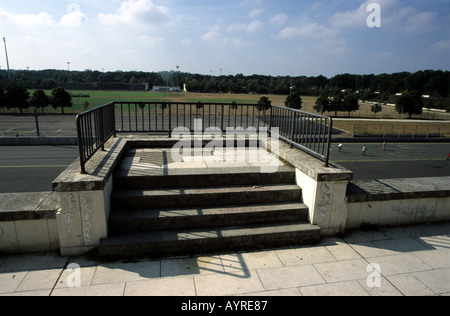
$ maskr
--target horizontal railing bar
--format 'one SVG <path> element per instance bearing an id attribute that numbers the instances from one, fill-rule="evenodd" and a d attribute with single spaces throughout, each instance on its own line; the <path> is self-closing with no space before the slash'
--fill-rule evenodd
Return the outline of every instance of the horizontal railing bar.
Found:
<path id="1" fill-rule="evenodd" d="M 76 121 L 80 155 L 81 172 L 86 173 L 85 163 L 99 150 L 104 148 L 105 144 L 111 137 L 115 136 L 117 131 L 115 117 L 117 105 L 117 112 L 120 116 L 119 127 L 121 132 L 155 132 L 172 133 L 172 129 L 182 124 L 192 132 L 195 128 L 193 120 L 202 119 L 202 131 L 210 127 L 219 127 L 223 131 L 228 127 L 232 128 L 267 127 L 271 134 L 274 127 L 278 127 L 279 138 L 288 143 L 311 154 L 325 159 L 325 165 L 328 166 L 330 150 L 333 121 L 330 117 L 275 105 L 268 107 L 259 104 L 249 103 L 190 102 L 141 102 L 121 101 L 119 102 L 112 102 L 82 113 L 77 116 Z"/>

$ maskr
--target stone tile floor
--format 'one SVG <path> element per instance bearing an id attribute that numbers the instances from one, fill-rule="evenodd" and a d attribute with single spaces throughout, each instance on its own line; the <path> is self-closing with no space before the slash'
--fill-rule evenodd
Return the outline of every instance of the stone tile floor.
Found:
<path id="1" fill-rule="evenodd" d="M 13 296 L 200 296 L 335 296 L 343 295 L 370 296 L 401 296 L 450 295 L 450 223 L 442 223 L 394 228 L 382 228 L 376 231 L 360 231 L 350 232 L 341 238 L 324 238 L 321 244 L 314 246 L 280 249 L 258 252 L 249 252 L 211 255 L 188 258 L 171 258 L 154 261 L 144 260 L 129 262 L 100 263 L 91 261 L 83 257 L 61 257 L 57 253 L 15 256 L 0 256 L 0 295 Z"/>

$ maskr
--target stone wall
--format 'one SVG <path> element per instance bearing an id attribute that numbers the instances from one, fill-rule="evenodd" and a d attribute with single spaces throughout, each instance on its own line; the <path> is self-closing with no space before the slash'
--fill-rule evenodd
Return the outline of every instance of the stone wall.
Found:
<path id="1" fill-rule="evenodd" d="M 0 253 L 26 253 L 46 251 L 57 251 L 60 245 L 56 220 L 56 213 L 60 207 L 59 195 L 55 192 L 42 192 L 40 193 L 26 193 L 0 194 Z"/>
<path id="2" fill-rule="evenodd" d="M 9 194 L 0 194 L 0 253 L 25 253 L 60 250 L 61 255 L 78 255 L 95 248 L 101 239 L 108 236 L 108 220 L 110 209 L 110 197 L 113 186 L 112 173 L 129 146 L 154 146 L 160 148 L 174 143 L 166 139 L 128 137 L 111 139 L 106 145 L 106 151 L 100 151 L 87 163 L 88 174 L 80 174 L 80 166 L 77 160 L 70 166 L 53 182 L 54 192 Z M 362 181 L 352 181 L 353 172 L 336 165 L 326 169 L 323 162 L 282 142 L 277 145 L 276 155 L 296 168 L 296 182 L 302 189 L 302 200 L 309 208 L 309 219 L 311 223 L 320 226 L 322 236 L 332 236 L 345 233 L 346 229 L 356 229 L 366 226 L 391 226 L 446 221 L 450 221 L 450 177 L 410 179 L 397 179 Z M 266 145 L 269 150 L 272 146 L 269 140 Z"/>
<path id="3" fill-rule="evenodd" d="M 347 215 L 346 228 L 351 229 L 359 228 L 363 226 L 392 226 L 427 223 L 450 220 L 450 177 L 439 177 L 437 178 L 393 179 L 361 181 L 354 181 L 350 183 L 347 189 Z"/>

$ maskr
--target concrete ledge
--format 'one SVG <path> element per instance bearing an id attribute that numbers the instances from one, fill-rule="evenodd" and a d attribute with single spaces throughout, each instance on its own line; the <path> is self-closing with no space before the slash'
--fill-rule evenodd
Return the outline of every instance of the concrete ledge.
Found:
<path id="1" fill-rule="evenodd" d="M 61 204 L 58 193 L 52 192 L 42 192 L 40 193 L 28 193 L 0 194 L 0 253 L 10 254 L 27 253 L 31 253 L 45 251 L 56 251 L 59 247 L 58 229 L 56 223 L 56 213 L 61 208 Z"/>
<path id="2" fill-rule="evenodd" d="M 73 163 L 61 174 L 53 181 L 53 190 L 59 192 L 92 191 L 99 191 L 104 189 L 116 166 L 119 163 L 122 156 L 126 151 L 127 139 L 119 138 L 113 138 L 105 144 L 105 151 L 99 151 L 90 159 L 86 165 L 87 174 L 80 174 L 80 163 L 78 159 Z"/>
<path id="3" fill-rule="evenodd" d="M 0 222 L 48 219 L 56 219 L 56 214 L 61 205 L 59 195 L 55 192 L 41 192 L 37 193 L 22 193 L 0 194 Z"/>
<path id="4" fill-rule="evenodd" d="M 272 151 L 272 153 L 279 156 L 283 160 L 287 162 L 300 171 L 308 176 L 312 179 L 318 182 L 341 181 L 349 181 L 353 179 L 353 172 L 343 167 L 333 163 L 330 163 L 330 167 L 325 167 L 325 162 L 296 148 L 291 148 L 291 146 L 283 141 L 279 141 L 279 150 L 277 151 L 273 146 L 271 141 L 269 140 L 267 144 L 267 149 Z"/>
<path id="5" fill-rule="evenodd" d="M 66 145 L 73 146 L 78 145 L 78 141 L 77 137 L 2 137 L 0 140 L 0 146 L 39 146 L 48 145 L 52 146 L 61 145 Z"/>
<path id="6" fill-rule="evenodd" d="M 350 203 L 393 200 L 408 199 L 433 198 L 441 198 L 450 197 L 450 177 L 435 177 L 433 178 L 397 179 L 375 180 L 369 180 L 353 181 L 348 185 L 347 192 L 347 202 Z"/>

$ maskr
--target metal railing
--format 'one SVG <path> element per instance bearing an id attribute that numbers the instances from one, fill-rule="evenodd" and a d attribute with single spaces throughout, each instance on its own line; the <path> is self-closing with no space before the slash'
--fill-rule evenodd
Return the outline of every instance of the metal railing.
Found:
<path id="1" fill-rule="evenodd" d="M 201 130 L 204 131 L 211 127 L 216 127 L 224 131 L 228 128 L 241 128 L 245 130 L 249 128 L 258 131 L 262 128 L 266 128 L 271 133 L 275 133 L 282 140 L 310 154 L 325 160 L 325 167 L 329 165 L 330 148 L 333 122 L 331 118 L 326 116 L 313 114 L 278 106 L 264 106 L 255 104 L 184 102 L 113 102 L 83 113 L 77 116 L 77 126 L 80 152 L 81 172 L 86 173 L 85 164 L 99 149 L 104 149 L 104 145 L 116 132 L 133 133 L 166 133 L 170 135 L 175 128 L 183 127 L 192 132 L 199 131 L 198 120 L 201 120 Z"/>
<path id="2" fill-rule="evenodd" d="M 272 131 L 273 127 L 279 127 L 279 138 L 304 151 L 314 156 L 321 158 L 325 160 L 325 167 L 329 166 L 331 140 L 332 138 L 333 121 L 331 117 L 306 112 L 279 106 L 273 105 L 271 110 L 270 126 Z"/>
<path id="3" fill-rule="evenodd" d="M 217 127 L 224 131 L 227 127 L 234 128 L 241 127 L 245 129 L 249 127 L 254 127 L 259 130 L 260 127 L 268 127 L 270 109 L 254 104 L 218 103 L 208 103 L 196 102 L 198 103 L 174 102 L 116 102 L 116 107 L 120 113 L 120 122 L 118 122 L 118 131 L 123 132 L 144 132 L 153 133 L 158 132 L 170 134 L 174 128 L 183 126 L 193 132 L 196 127 L 195 120 L 202 120 L 202 130 L 212 127 Z"/>
<path id="4" fill-rule="evenodd" d="M 99 149 L 104 150 L 105 143 L 112 137 L 116 135 L 115 118 L 115 106 L 112 101 L 111 103 L 101 106 L 89 111 L 79 114 L 76 118 L 77 131 L 80 157 L 81 173 L 86 173 L 86 163 Z"/>

